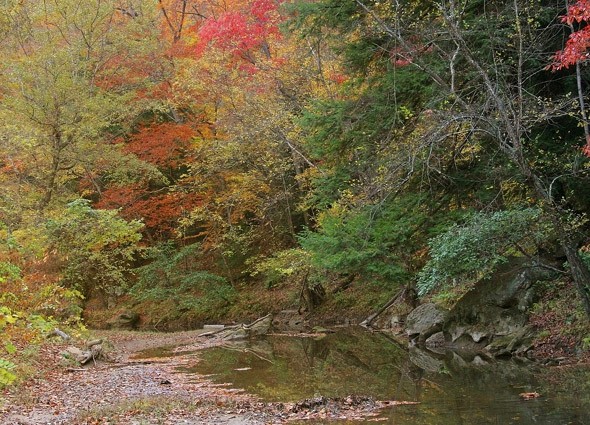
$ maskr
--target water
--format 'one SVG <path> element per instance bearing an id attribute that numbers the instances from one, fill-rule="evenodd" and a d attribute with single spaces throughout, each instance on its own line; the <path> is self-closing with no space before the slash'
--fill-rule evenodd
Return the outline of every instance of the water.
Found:
<path id="1" fill-rule="evenodd" d="M 198 355 L 201 360 L 193 366 L 178 371 L 211 375 L 214 382 L 225 383 L 258 395 L 266 401 L 297 401 L 319 395 L 330 397 L 341 397 L 353 394 L 372 397 L 381 400 L 415 401 L 421 404 L 392 407 L 382 412 L 380 423 L 402 425 L 518 424 L 523 425 L 590 424 L 590 369 L 580 367 L 567 369 L 526 366 L 510 361 L 494 362 L 479 356 L 450 353 L 438 355 L 414 349 L 410 350 L 381 334 L 373 334 L 363 331 L 346 331 L 316 339 L 275 336 L 251 342 L 204 350 Z M 518 394 L 537 391 L 541 397 L 525 401 Z M 348 421 L 343 423 L 354 424 L 361 423 Z"/>

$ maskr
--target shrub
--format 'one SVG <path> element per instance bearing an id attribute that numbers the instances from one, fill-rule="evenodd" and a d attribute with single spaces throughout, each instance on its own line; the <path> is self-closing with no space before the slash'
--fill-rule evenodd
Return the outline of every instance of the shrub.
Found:
<path id="1" fill-rule="evenodd" d="M 418 275 L 417 287 L 419 295 L 423 296 L 434 289 L 463 285 L 467 288 L 479 280 L 488 276 L 501 263 L 505 262 L 511 256 L 533 255 L 537 249 L 551 237 L 551 227 L 544 221 L 540 210 L 536 208 L 525 208 L 525 209 L 502 211 L 491 213 L 475 213 L 464 225 L 454 225 L 446 232 L 429 240 L 430 259 Z"/>

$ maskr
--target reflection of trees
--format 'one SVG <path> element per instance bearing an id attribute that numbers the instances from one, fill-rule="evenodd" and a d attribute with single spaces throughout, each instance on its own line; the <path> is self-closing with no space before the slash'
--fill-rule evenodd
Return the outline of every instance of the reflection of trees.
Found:
<path id="1" fill-rule="evenodd" d="M 399 425 L 501 424 L 518 422 L 523 425 L 538 423 L 588 423 L 590 409 L 586 409 L 590 400 L 572 384 L 569 388 L 558 382 L 549 388 L 538 386 L 532 370 L 510 362 L 493 362 L 486 366 L 475 365 L 479 361 L 472 355 L 457 356 L 450 354 L 435 359 L 442 362 L 442 372 L 428 372 L 413 363 L 405 347 L 378 334 L 348 333 L 329 335 L 321 339 L 282 337 L 272 337 L 227 349 L 204 351 L 197 369 L 200 373 L 219 374 L 221 380 L 272 401 L 297 401 L 319 393 L 325 396 L 366 395 L 381 399 L 420 401 L 420 406 L 397 406 L 384 414 L 389 415 L 389 423 Z M 518 393 L 538 389 L 544 396 L 541 401 L 521 402 Z M 589 375 L 571 376 L 565 378 L 578 383 Z M 236 371 L 236 369 L 250 366 L 251 370 Z"/>

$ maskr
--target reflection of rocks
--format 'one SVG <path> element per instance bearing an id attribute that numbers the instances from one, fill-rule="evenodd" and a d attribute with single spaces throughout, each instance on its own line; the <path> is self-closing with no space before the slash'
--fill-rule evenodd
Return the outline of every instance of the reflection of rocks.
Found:
<path id="1" fill-rule="evenodd" d="M 297 310 L 282 310 L 273 317 L 272 326 L 274 330 L 288 332 L 298 331 L 302 331 L 309 327 L 304 315 L 303 317 Z"/>
<path id="2" fill-rule="evenodd" d="M 411 362 L 416 366 L 426 372 L 440 372 L 444 370 L 449 371 L 463 370 L 467 368 L 478 368 L 491 366 L 495 360 L 490 357 L 480 353 L 465 351 L 457 351 L 447 350 L 443 352 L 436 352 L 416 346 L 409 347 L 409 357 Z"/>
<path id="3" fill-rule="evenodd" d="M 419 368 L 427 372 L 440 372 L 444 369 L 445 365 L 444 361 L 440 358 L 434 353 L 427 350 L 424 350 L 416 346 L 412 346 L 409 350 L 409 358 L 411 362 Z"/>
<path id="4" fill-rule="evenodd" d="M 448 313 L 431 303 L 421 305 L 410 313 L 406 321 L 406 332 L 411 337 L 417 338 L 418 344 L 424 346 L 429 337 L 442 330 L 445 336 L 447 346 L 467 350 L 487 350 L 496 356 L 515 355 L 524 355 L 531 347 L 532 333 L 526 325 L 528 318 L 527 311 L 534 301 L 534 285 L 537 281 L 551 279 L 554 273 L 536 264 L 525 264 L 523 260 L 517 258 L 503 267 L 490 278 L 479 282 L 471 291 L 464 295 Z M 442 343 L 439 335 L 434 346 L 440 348 Z"/>

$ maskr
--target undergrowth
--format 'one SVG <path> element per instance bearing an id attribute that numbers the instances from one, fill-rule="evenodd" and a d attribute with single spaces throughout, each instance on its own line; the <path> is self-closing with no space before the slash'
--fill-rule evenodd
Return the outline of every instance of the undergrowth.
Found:
<path id="1" fill-rule="evenodd" d="M 532 351 L 534 357 L 541 359 L 558 358 L 562 357 L 569 358 L 573 356 L 582 358 L 589 357 L 590 349 L 588 342 L 590 338 L 590 326 L 579 301 L 579 296 L 573 283 L 569 280 L 563 278 L 550 282 L 546 282 L 542 285 L 540 298 L 531 311 L 530 322 L 536 330 L 537 334 Z"/>

